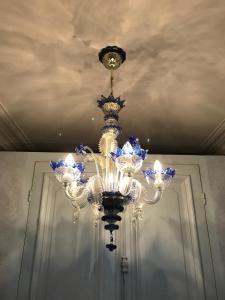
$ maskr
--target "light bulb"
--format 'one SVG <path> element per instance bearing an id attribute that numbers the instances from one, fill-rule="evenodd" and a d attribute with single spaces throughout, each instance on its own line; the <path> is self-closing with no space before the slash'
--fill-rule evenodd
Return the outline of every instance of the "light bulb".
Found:
<path id="1" fill-rule="evenodd" d="M 124 176 L 120 181 L 119 186 L 119 191 L 120 191 L 122 195 L 127 195 L 129 193 L 131 186 L 132 181 L 132 177 L 128 176 Z"/>
<path id="2" fill-rule="evenodd" d="M 156 160 L 154 163 L 154 171 L 157 173 L 161 173 L 162 170 L 162 166 L 159 160 Z"/>
<path id="3" fill-rule="evenodd" d="M 162 166 L 159 160 L 156 160 L 154 164 L 154 171 L 156 172 L 155 177 L 154 185 L 156 188 L 160 188 L 158 187 L 162 188 L 163 187 L 162 172 Z"/>
<path id="4" fill-rule="evenodd" d="M 66 162 L 67 166 L 73 167 L 75 162 L 72 154 L 68 154 L 65 159 L 65 164 Z"/>
<path id="5" fill-rule="evenodd" d="M 126 142 L 123 147 L 122 150 L 124 151 L 125 155 L 132 155 L 133 153 L 133 148 L 131 144 L 129 143 L 131 142 Z"/>

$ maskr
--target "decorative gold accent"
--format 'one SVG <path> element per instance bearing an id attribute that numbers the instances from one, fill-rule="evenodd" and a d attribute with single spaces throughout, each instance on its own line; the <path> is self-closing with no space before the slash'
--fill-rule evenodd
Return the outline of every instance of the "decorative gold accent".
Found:
<path id="1" fill-rule="evenodd" d="M 106 53 L 103 58 L 103 64 L 107 69 L 111 70 L 115 70 L 119 68 L 122 62 L 121 58 L 119 54 L 115 52 L 108 52 L 110 53 Z"/>
<path id="2" fill-rule="evenodd" d="M 112 132 L 107 132 L 103 134 L 99 142 L 99 150 L 103 156 L 107 156 L 112 152 L 114 152 L 117 146 L 117 143 L 115 134 Z"/>
<path id="3" fill-rule="evenodd" d="M 105 111 L 118 111 L 120 110 L 120 106 L 116 103 L 112 102 L 108 102 L 106 103 L 105 103 L 103 107 Z"/>

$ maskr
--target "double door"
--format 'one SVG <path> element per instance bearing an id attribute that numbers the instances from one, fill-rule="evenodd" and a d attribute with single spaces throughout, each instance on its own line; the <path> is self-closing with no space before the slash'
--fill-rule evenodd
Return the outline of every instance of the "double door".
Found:
<path id="1" fill-rule="evenodd" d="M 61 187 L 50 170 L 48 161 L 35 163 L 33 183 L 31 193 L 29 214 L 19 290 L 19 300 L 60 300 L 64 299 L 89 300 L 171 300 L 175 299 L 190 300 L 216 299 L 214 288 L 214 281 L 205 214 L 204 200 L 199 169 L 199 165 L 180 165 L 172 164 L 176 169 L 177 174 L 170 187 L 164 192 L 163 199 L 155 205 L 146 205 L 143 210 L 143 221 L 132 220 L 132 210 L 128 206 L 122 217 L 120 229 L 116 234 L 117 251 L 110 252 L 104 247 L 109 239 L 108 233 L 104 229 L 104 225 L 101 221 L 96 228 L 93 224 L 93 213 L 89 206 L 82 209 L 78 223 L 73 224 L 73 211 Z M 91 163 L 88 167 L 88 176 L 94 174 Z M 144 167 L 149 167 L 150 163 L 146 161 Z M 140 174 L 139 180 L 145 184 Z"/>

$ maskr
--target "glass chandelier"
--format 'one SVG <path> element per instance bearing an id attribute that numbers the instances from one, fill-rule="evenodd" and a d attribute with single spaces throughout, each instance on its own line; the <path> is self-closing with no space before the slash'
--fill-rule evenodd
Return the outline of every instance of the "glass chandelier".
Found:
<path id="1" fill-rule="evenodd" d="M 57 179 L 62 185 L 74 209 L 74 223 L 78 220 L 81 209 L 87 205 L 91 205 L 94 215 L 94 225 L 98 224 L 99 219 L 103 220 L 107 224 L 103 227 L 110 232 L 110 242 L 106 246 L 111 252 L 118 247 L 114 243 L 113 232 L 119 229 L 117 222 L 121 221 L 121 216 L 119 215 L 127 205 L 132 205 L 133 218 L 142 218 L 142 209 L 145 204 L 153 204 L 157 202 L 161 199 L 164 189 L 169 185 L 171 180 L 175 174 L 175 170 L 171 168 L 167 168 L 163 169 L 161 163 L 156 159 L 153 169 L 149 169 L 143 170 L 143 174 L 147 181 L 150 187 L 154 189 L 154 196 L 149 199 L 147 189 L 135 178 L 135 174 L 141 170 L 143 162 L 147 157 L 147 150 L 142 149 L 137 138 L 131 136 L 121 149 L 118 147 L 117 138 L 122 128 L 118 124 L 118 115 L 120 111 L 124 106 L 125 101 L 120 99 L 120 97 L 115 98 L 113 92 L 113 73 L 126 60 L 126 54 L 124 50 L 116 46 L 109 46 L 99 51 L 99 60 L 110 72 L 111 92 L 108 97 L 101 96 L 97 102 L 104 114 L 105 125 L 102 128 L 102 133 L 99 144 L 99 154 L 95 154 L 89 146 L 79 145 L 75 150 L 76 156 L 76 162 L 72 154 L 68 154 L 67 157 L 56 162 L 51 161 L 50 165 L 54 172 Z M 88 178 L 84 177 L 85 167 L 84 162 L 93 161 L 95 165 L 96 174 Z"/>

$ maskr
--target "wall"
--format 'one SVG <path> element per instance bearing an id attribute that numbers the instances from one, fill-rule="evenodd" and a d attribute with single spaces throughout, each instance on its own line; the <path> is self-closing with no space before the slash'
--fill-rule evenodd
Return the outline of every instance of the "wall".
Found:
<path id="1" fill-rule="evenodd" d="M 0 260 L 0 299 L 5 300 L 15 300 L 17 297 L 17 292 L 20 275 L 27 219 L 29 208 L 29 191 L 32 184 L 35 161 L 49 161 L 50 158 L 56 159 L 62 155 L 58 154 L 1 152 L 0 163 L 1 176 L 0 181 L 0 199 L 1 203 L 0 218 L 0 251 L 1 255 Z M 220 299 L 221 300 L 225 298 L 224 290 L 223 286 L 225 261 L 224 255 L 225 251 L 225 240 L 223 232 L 225 223 L 225 181 L 224 177 L 225 167 L 225 157 L 173 156 L 164 156 L 156 156 L 163 161 L 171 161 L 177 164 L 200 165 L 200 170 L 203 189 L 206 195 L 205 199 L 206 203 L 205 210 L 210 241 L 211 251 L 214 267 L 216 282 L 217 298 L 208 300 Z M 155 155 L 150 160 L 154 160 Z"/>
<path id="2" fill-rule="evenodd" d="M 1 172 L 0 181 L 0 201 L 1 205 L 0 212 L 0 286 L 0 299 L 16 299 L 17 289 L 20 272 L 20 268 L 25 235 L 26 223 L 28 208 L 28 192 L 31 184 L 32 172 L 32 166 L 28 164 L 28 153 L 14 153 L 0 152 L 0 168 Z"/>
<path id="3" fill-rule="evenodd" d="M 210 234 L 212 251 L 214 255 L 213 256 L 216 268 L 216 273 L 218 286 L 224 286 L 225 274 L 225 233 L 224 235 L 225 227 L 225 156 L 208 156 L 204 158 L 204 163 L 202 167 L 203 173 L 204 171 L 203 181 L 205 185 L 205 191 L 207 191 L 208 202 L 206 207 L 207 217 L 209 225 L 209 230 Z M 221 299 L 225 299 L 225 289 L 219 293 L 221 293 Z"/>

